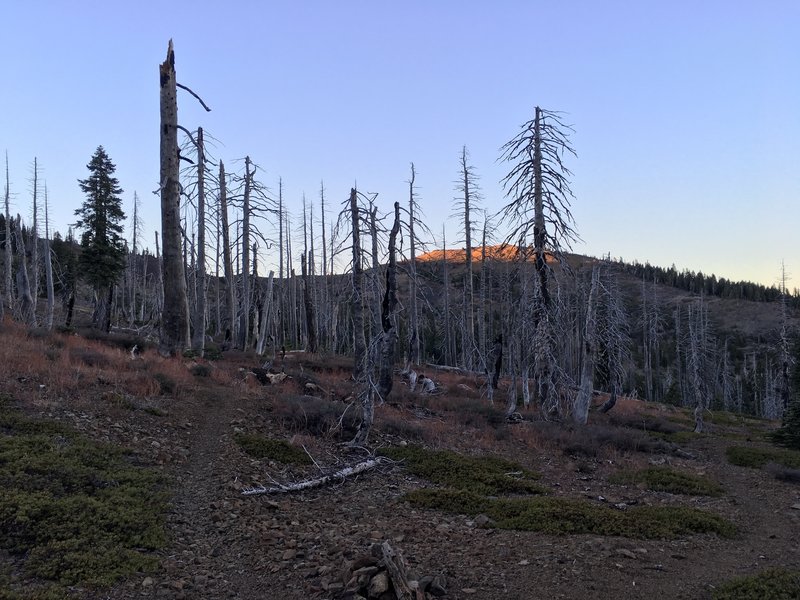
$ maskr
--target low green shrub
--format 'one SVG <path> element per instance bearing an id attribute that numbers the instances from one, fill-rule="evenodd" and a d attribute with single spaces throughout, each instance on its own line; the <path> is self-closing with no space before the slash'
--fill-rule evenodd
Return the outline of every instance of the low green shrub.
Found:
<path id="1" fill-rule="evenodd" d="M 473 516 L 484 514 L 490 518 L 490 526 L 502 529 L 525 531 L 535 531 L 548 534 L 587 534 L 645 539 L 667 539 L 689 534 L 713 533 L 725 537 L 733 537 L 736 531 L 734 525 L 720 516 L 694 508 L 669 506 L 643 506 L 619 510 L 586 501 L 559 497 L 489 498 L 468 491 L 440 489 L 423 489 L 411 492 L 404 497 L 414 506 L 440 510 L 452 513 Z"/>
<path id="2" fill-rule="evenodd" d="M 715 590 L 712 596 L 713 600 L 790 600 L 800 598 L 800 571 L 780 568 L 774 568 L 755 575 L 738 577 L 723 584 Z"/>
<path id="3" fill-rule="evenodd" d="M 0 487 L 3 491 L 3 500 L 0 504 L 0 549 L 18 558 L 22 568 L 12 576 L 23 586 L 33 579 L 49 580 L 60 586 L 77 585 L 106 586 L 134 572 L 154 570 L 159 562 L 151 552 L 166 545 L 164 517 L 167 506 L 163 478 L 153 470 L 133 466 L 124 450 L 108 444 L 98 444 L 61 424 L 29 418 L 0 405 Z M 4 586 L 13 597 L 15 582 Z"/>
<path id="4" fill-rule="evenodd" d="M 285 464 L 302 465 L 312 464 L 311 458 L 302 450 L 291 445 L 285 441 L 272 439 L 262 436 L 251 434 L 240 433 L 235 435 L 235 440 L 246 453 L 255 458 L 274 460 Z"/>
<path id="5" fill-rule="evenodd" d="M 539 476 L 515 463 L 495 456 L 466 456 L 449 451 L 434 451 L 415 446 L 385 448 L 381 450 L 382 454 L 394 460 L 403 461 L 406 468 L 412 473 L 436 483 L 482 495 L 514 494 L 534 494 L 545 493 L 546 489 L 535 482 Z"/>
<path id="6" fill-rule="evenodd" d="M 723 490 L 719 484 L 707 478 L 689 474 L 667 467 L 651 467 L 644 470 L 621 472 L 611 476 L 610 481 L 614 483 L 640 483 L 645 485 L 647 489 L 675 494 L 717 496 L 721 495 Z"/>
<path id="7" fill-rule="evenodd" d="M 768 463 L 774 463 L 791 468 L 800 468 L 800 452 L 775 448 L 762 448 L 746 446 L 731 446 L 726 449 L 726 455 L 729 462 L 734 465 L 753 468 L 761 468 Z"/>

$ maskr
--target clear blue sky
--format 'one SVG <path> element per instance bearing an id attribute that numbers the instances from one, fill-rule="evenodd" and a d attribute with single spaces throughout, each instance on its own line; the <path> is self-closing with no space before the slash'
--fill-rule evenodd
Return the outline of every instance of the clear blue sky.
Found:
<path id="1" fill-rule="evenodd" d="M 498 163 L 499 149 L 533 113 L 534 105 L 566 112 L 578 158 L 570 160 L 579 253 L 616 256 L 769 283 L 776 281 L 781 260 L 800 277 L 800 3 L 794 1 L 495 1 L 375 1 L 153 2 L 0 0 L 2 68 L 0 98 L 0 149 L 9 153 L 14 210 L 30 215 L 29 175 L 33 157 L 38 157 L 48 187 L 54 226 L 63 232 L 83 198 L 77 184 L 94 149 L 102 143 L 115 163 L 129 213 L 134 190 L 142 197 L 148 243 L 159 226 L 157 188 L 158 170 L 158 64 L 164 59 L 168 38 L 174 38 L 178 81 L 200 93 L 214 111 L 206 114 L 188 94 L 179 94 L 179 119 L 189 130 L 201 125 L 221 142 L 213 153 L 232 166 L 247 153 L 262 167 L 261 180 L 274 189 L 282 176 L 288 204 L 298 214 L 302 192 L 316 202 L 320 180 L 324 180 L 330 204 L 344 201 L 354 180 L 363 191 L 378 192 L 382 208 L 406 199 L 410 161 L 416 163 L 422 206 L 435 233 L 450 216 L 460 149 L 466 143 L 482 185 L 486 208 L 497 210 L 503 202 L 499 181 L 508 167 Z M 447 220 L 448 236 L 454 240 L 458 223 Z"/>

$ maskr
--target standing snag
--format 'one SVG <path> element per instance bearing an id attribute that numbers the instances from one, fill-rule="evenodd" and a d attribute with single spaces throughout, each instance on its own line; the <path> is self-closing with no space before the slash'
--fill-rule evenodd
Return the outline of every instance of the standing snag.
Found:
<path id="1" fill-rule="evenodd" d="M 520 133 L 502 147 L 502 158 L 513 166 L 502 182 L 510 201 L 502 210 L 503 218 L 515 224 L 509 238 L 527 253 L 531 247 L 535 266 L 535 281 L 532 305 L 529 312 L 536 343 L 534 358 L 534 379 L 540 405 L 547 412 L 559 409 L 554 322 L 548 283 L 551 271 L 546 258 L 551 255 L 563 265 L 563 252 L 577 238 L 570 209 L 571 192 L 568 179 L 571 174 L 562 161 L 566 154 L 576 155 L 567 138 L 570 128 L 562 123 L 558 113 L 544 110 L 537 106 L 534 118 L 523 125 Z"/>
<path id="2" fill-rule="evenodd" d="M 180 212 L 179 151 L 177 136 L 178 129 L 175 62 L 172 39 L 170 40 L 165 61 L 160 66 L 160 165 L 162 240 L 162 273 L 164 301 L 160 342 L 161 354 L 172 355 L 180 353 L 189 347 L 189 310 L 186 281 L 182 254 Z"/>

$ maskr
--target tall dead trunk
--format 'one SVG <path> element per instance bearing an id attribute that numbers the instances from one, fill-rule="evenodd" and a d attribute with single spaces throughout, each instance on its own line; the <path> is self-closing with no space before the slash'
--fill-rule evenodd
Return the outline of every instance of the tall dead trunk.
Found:
<path id="1" fill-rule="evenodd" d="M 591 285 L 588 297 L 586 319 L 584 328 L 583 351 L 580 386 L 573 409 L 573 420 L 577 423 L 583 425 L 587 423 L 594 385 L 595 348 L 596 326 L 596 300 L 599 277 L 599 269 L 595 266 L 592 272 Z"/>
<path id="2" fill-rule="evenodd" d="M 205 243 L 205 164 L 203 130 L 200 126 L 197 132 L 197 239 L 197 260 L 195 272 L 195 310 L 193 318 L 194 331 L 192 338 L 192 349 L 201 357 L 204 351 L 206 324 L 206 266 Z"/>
<path id="3" fill-rule="evenodd" d="M 460 177 L 459 188 L 463 195 L 463 208 L 465 252 L 465 263 L 466 269 L 463 302 L 464 335 L 462 342 L 464 368 L 471 370 L 474 366 L 473 356 L 475 331 L 474 314 L 474 297 L 473 274 L 472 245 L 472 230 L 471 213 L 475 190 L 474 173 L 469 164 L 466 146 L 463 146 L 460 160 Z"/>
<path id="4" fill-rule="evenodd" d="M 250 319 L 251 306 L 249 268 L 250 264 L 250 206 L 251 182 L 250 159 L 248 155 L 245 159 L 245 175 L 244 186 L 241 255 L 242 262 L 241 266 L 242 290 L 239 338 L 239 347 L 244 350 L 248 349 L 249 343 Z"/>
<path id="5" fill-rule="evenodd" d="M 47 303 L 45 317 L 45 326 L 47 330 L 52 330 L 53 326 L 55 301 L 53 275 L 49 231 L 49 208 L 48 201 L 47 188 L 45 185 L 45 237 L 43 247 L 43 251 L 46 279 Z"/>
<path id="6" fill-rule="evenodd" d="M 419 327 L 416 261 L 416 240 L 414 228 L 416 216 L 415 170 L 414 163 L 411 163 L 411 176 L 409 182 L 409 240 L 410 298 L 411 305 L 409 329 L 409 344 L 408 361 L 411 365 L 420 363 L 420 340 Z"/>
<path id="7" fill-rule="evenodd" d="M 266 348 L 266 344 L 268 336 L 269 328 L 273 318 L 272 314 L 273 294 L 273 286 L 274 272 L 270 270 L 268 278 L 266 291 L 263 300 L 262 315 L 260 323 L 259 333 L 257 342 L 256 351 L 259 355 L 263 354 Z"/>
<path id="8" fill-rule="evenodd" d="M 226 286 L 226 340 L 230 341 L 236 338 L 235 334 L 236 326 L 236 316 L 237 308 L 236 304 L 235 283 L 231 250 L 227 198 L 227 190 L 224 165 L 220 159 L 219 164 L 219 200 L 222 223 L 222 236 L 224 271 Z"/>
<path id="9" fill-rule="evenodd" d="M 130 257 L 130 274 L 131 282 L 130 289 L 129 326 L 133 326 L 134 322 L 137 317 L 137 305 L 136 301 L 137 293 L 137 283 L 136 279 L 137 271 L 136 267 L 137 259 L 139 228 L 138 206 L 139 204 L 138 195 L 134 191 L 133 208 L 133 214 L 132 225 L 133 229 L 132 236 L 132 251 Z"/>
<path id="10" fill-rule="evenodd" d="M 16 223 L 16 236 L 17 246 L 19 253 L 19 259 L 16 279 L 20 316 L 24 323 L 31 327 L 36 327 L 35 315 L 29 280 L 25 247 L 25 243 L 22 231 L 21 217 L 17 214 Z"/>
<path id="11" fill-rule="evenodd" d="M 189 311 L 185 273 L 182 257 L 180 215 L 179 150 L 177 140 L 178 123 L 177 110 L 175 61 L 172 40 L 170 40 L 165 61 L 160 66 L 160 172 L 161 192 L 162 266 L 164 301 L 159 352 L 166 355 L 176 355 L 189 347 Z"/>
<path id="12" fill-rule="evenodd" d="M 308 267 L 305 254 L 301 255 L 301 271 L 303 282 L 303 299 L 305 311 L 306 323 L 307 352 L 312 353 L 317 353 L 317 339 L 315 321 L 314 306 L 311 297 L 309 286 Z"/>
<path id="13" fill-rule="evenodd" d="M 40 283 L 38 221 L 38 193 L 39 189 L 38 184 L 38 161 L 36 157 L 34 158 L 32 188 L 32 213 L 31 244 L 31 264 L 30 266 L 32 278 L 32 287 L 31 291 L 33 303 L 33 310 L 35 315 L 37 307 Z"/>
<path id="14" fill-rule="evenodd" d="M 394 222 L 388 239 L 388 264 L 386 274 L 386 286 L 383 297 L 381 317 L 382 333 L 380 369 L 378 387 L 378 393 L 384 402 L 392 391 L 393 383 L 393 376 L 397 338 L 395 313 L 397 308 L 396 239 L 400 229 L 400 203 L 394 202 Z"/>
<path id="15" fill-rule="evenodd" d="M 369 382 L 364 321 L 363 288 L 363 272 L 361 264 L 360 222 L 357 192 L 353 187 L 350 194 L 350 206 L 352 229 L 352 280 L 354 344 L 354 358 L 353 377 L 361 407 L 362 417 L 358 430 L 350 444 L 355 445 L 362 445 L 366 443 L 372 425 L 374 408 L 373 404 L 372 387 Z"/>
<path id="16" fill-rule="evenodd" d="M 450 311 L 449 290 L 450 286 L 449 275 L 449 269 L 446 245 L 446 237 L 444 225 L 442 227 L 442 242 L 443 246 L 442 261 L 443 295 L 444 309 L 443 321 L 444 333 L 444 344 L 443 363 L 450 365 L 454 364 L 453 340 L 453 336 L 450 318 Z"/>
<path id="17" fill-rule="evenodd" d="M 10 190 L 8 160 L 8 155 L 6 151 L 5 187 L 4 190 L 5 226 L 5 239 L 6 241 L 4 253 L 4 275 L 5 287 L 4 292 L 6 305 L 11 313 L 14 307 L 13 298 L 13 282 L 12 278 L 13 262 L 11 235 L 10 196 Z"/>

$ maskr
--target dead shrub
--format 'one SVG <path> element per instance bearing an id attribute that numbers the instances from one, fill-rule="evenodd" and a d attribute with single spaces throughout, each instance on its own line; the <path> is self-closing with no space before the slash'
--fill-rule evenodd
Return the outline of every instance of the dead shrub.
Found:
<path id="1" fill-rule="evenodd" d="M 566 454 L 589 457 L 602 457 L 613 451 L 619 451 L 627 453 L 637 452 L 670 454 L 674 452 L 675 446 L 662 440 L 652 438 L 644 433 L 631 431 L 625 428 L 620 429 L 601 425 L 591 425 L 579 428 L 546 422 L 540 422 L 531 424 L 541 434 L 542 438 L 559 448 Z"/>
<path id="2" fill-rule="evenodd" d="M 287 429 L 300 433 L 304 432 L 314 435 L 326 435 L 330 433 L 337 432 L 343 437 L 355 435 L 360 421 L 359 409 L 354 405 L 348 405 L 342 402 L 330 401 L 311 396 L 288 396 L 275 403 L 273 413 L 276 419 L 280 420 Z"/>
<path id="3" fill-rule="evenodd" d="M 70 358 L 75 362 L 79 362 L 90 367 L 100 367 L 100 368 L 109 366 L 110 362 L 107 356 L 101 352 L 97 350 L 89 348 L 74 348 L 70 350 Z"/>
<path id="4" fill-rule="evenodd" d="M 393 435 L 408 440 L 414 440 L 418 441 L 423 439 L 424 434 L 423 429 L 419 424 L 407 421 L 401 418 L 389 417 L 383 417 L 378 424 L 379 430 L 386 434 Z"/>
<path id="5" fill-rule="evenodd" d="M 764 466 L 764 470 L 765 470 L 774 476 L 778 480 L 796 484 L 800 484 L 800 469 L 795 469 L 783 466 L 776 463 L 769 463 Z"/>
<path id="6" fill-rule="evenodd" d="M 616 415 L 609 415 L 608 420 L 610 424 L 622 427 L 632 428 L 654 433 L 671 434 L 677 433 L 685 430 L 685 428 L 674 422 L 659 418 L 654 418 L 642 415 L 628 414 L 620 414 Z"/>

